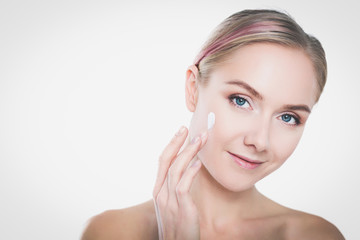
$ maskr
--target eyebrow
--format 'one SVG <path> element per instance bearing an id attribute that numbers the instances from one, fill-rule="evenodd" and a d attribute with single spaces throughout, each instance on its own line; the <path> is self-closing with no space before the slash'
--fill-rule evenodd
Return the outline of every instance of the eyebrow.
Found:
<path id="1" fill-rule="evenodd" d="M 262 95 L 258 92 L 252 87 L 248 84 L 243 81 L 239 80 L 229 80 L 231 81 L 227 81 L 226 84 L 230 85 L 234 85 L 244 88 L 248 91 L 254 96 L 260 100 L 264 100 L 263 99 Z"/>
<path id="2" fill-rule="evenodd" d="M 234 79 L 236 80 L 231 80 L 226 82 L 226 84 L 231 85 L 235 85 L 244 88 L 248 91 L 255 97 L 260 100 L 263 100 L 263 96 L 257 91 L 255 89 L 245 82 L 240 80 Z M 303 104 L 297 105 L 289 105 L 289 104 L 284 106 L 284 109 L 296 111 L 297 110 L 304 111 L 310 113 L 312 113 L 311 112 L 310 108 L 306 105 L 301 105 Z"/>
<path id="3" fill-rule="evenodd" d="M 311 112 L 310 108 L 306 105 L 285 105 L 284 108 L 290 110 L 296 111 L 297 110 L 305 111 L 306 112 L 311 113 Z"/>

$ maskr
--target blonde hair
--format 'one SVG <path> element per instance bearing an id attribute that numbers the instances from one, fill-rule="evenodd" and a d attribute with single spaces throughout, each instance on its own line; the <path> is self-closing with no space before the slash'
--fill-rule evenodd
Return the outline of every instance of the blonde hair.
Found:
<path id="1" fill-rule="evenodd" d="M 200 52 L 197 56 L 194 63 L 199 70 L 199 79 L 201 83 L 206 84 L 213 69 L 220 64 L 232 53 L 239 48 L 246 45 L 261 42 L 267 42 L 274 43 L 290 47 L 301 49 L 307 54 L 313 65 L 317 80 L 318 92 L 316 100 L 318 100 L 322 92 L 326 82 L 327 74 L 327 64 L 324 50 L 320 42 L 314 37 L 304 32 L 302 28 L 298 25 L 292 17 L 287 14 L 274 10 L 245 10 L 235 13 L 226 19 L 214 30 L 209 39 L 203 46 Z"/>

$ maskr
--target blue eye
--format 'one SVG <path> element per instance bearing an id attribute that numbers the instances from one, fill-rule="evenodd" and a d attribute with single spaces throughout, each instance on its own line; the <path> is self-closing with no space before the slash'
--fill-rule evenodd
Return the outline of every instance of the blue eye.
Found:
<path id="1" fill-rule="evenodd" d="M 288 114 L 285 114 L 281 116 L 282 120 L 286 122 L 290 122 L 290 121 L 292 118 L 293 117 Z"/>
<path id="2" fill-rule="evenodd" d="M 242 97 L 235 95 L 234 97 L 234 95 L 229 97 L 230 102 L 237 107 L 244 108 L 251 108 L 249 102 L 249 101 Z"/>
<path id="3" fill-rule="evenodd" d="M 235 103 L 240 106 L 242 106 L 247 102 L 244 98 L 238 97 L 235 99 Z"/>
<path id="4" fill-rule="evenodd" d="M 282 115 L 281 116 L 281 120 L 285 122 L 290 125 L 299 125 L 300 122 L 299 119 L 290 114 L 284 114 Z"/>

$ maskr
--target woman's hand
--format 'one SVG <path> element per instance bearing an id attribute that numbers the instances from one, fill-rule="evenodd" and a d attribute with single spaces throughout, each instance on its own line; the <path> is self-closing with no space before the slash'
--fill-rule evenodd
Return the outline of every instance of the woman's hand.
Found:
<path id="1" fill-rule="evenodd" d="M 188 131 L 183 126 L 164 150 L 159 159 L 159 166 L 157 178 L 153 192 L 153 196 L 157 218 L 159 239 L 162 240 L 172 240 L 176 239 L 183 240 L 200 240 L 200 232 L 198 212 L 189 192 L 192 183 L 194 178 L 201 167 L 201 162 L 196 158 L 194 162 L 190 163 L 207 140 L 207 132 L 195 138 L 179 153 L 186 139 Z"/>

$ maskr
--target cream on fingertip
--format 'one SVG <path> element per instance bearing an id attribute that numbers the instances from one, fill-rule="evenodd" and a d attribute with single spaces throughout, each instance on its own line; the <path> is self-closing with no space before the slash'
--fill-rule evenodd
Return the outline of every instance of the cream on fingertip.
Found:
<path id="1" fill-rule="evenodd" d="M 208 115 L 208 130 L 209 130 L 214 126 L 215 122 L 215 114 L 212 112 L 211 111 Z"/>

